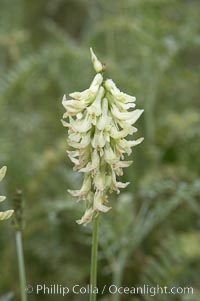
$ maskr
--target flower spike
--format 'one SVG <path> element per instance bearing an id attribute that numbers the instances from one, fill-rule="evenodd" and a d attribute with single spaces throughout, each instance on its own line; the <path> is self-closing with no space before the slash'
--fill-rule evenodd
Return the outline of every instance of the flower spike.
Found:
<path id="1" fill-rule="evenodd" d="M 80 190 L 68 190 L 70 194 L 78 198 L 79 202 L 82 200 L 86 202 L 86 210 L 81 219 L 76 223 L 86 225 L 100 212 L 107 212 L 112 208 L 107 205 L 108 194 L 115 190 L 118 194 L 121 188 L 125 188 L 129 183 L 117 182 L 117 176 L 123 175 L 123 168 L 130 166 L 133 161 L 124 161 L 124 154 L 130 155 L 133 147 L 142 142 L 143 138 L 135 140 L 126 140 L 126 137 L 134 133 L 138 130 L 133 126 L 143 112 L 143 110 L 135 109 L 134 111 L 136 98 L 120 91 L 111 79 L 104 80 L 102 73 L 104 70 L 104 65 L 100 62 L 91 48 L 90 49 L 92 62 L 95 70 L 97 73 L 89 88 L 82 92 L 76 92 L 69 94 L 72 99 L 68 100 L 64 95 L 62 103 L 66 111 L 63 118 L 68 120 L 62 121 L 64 126 L 68 128 L 68 144 L 73 149 L 67 151 L 69 158 L 75 164 L 75 169 L 84 174 L 84 178 L 82 186 Z"/>

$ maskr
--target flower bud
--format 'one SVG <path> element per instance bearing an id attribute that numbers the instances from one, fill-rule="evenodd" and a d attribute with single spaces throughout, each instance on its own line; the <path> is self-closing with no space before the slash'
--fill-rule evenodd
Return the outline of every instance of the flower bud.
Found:
<path id="1" fill-rule="evenodd" d="M 94 53 L 92 49 L 93 48 L 90 48 L 91 58 L 93 65 L 94 68 L 97 73 L 99 73 L 105 70 L 104 69 L 104 68 L 102 64 L 98 59 Z"/>

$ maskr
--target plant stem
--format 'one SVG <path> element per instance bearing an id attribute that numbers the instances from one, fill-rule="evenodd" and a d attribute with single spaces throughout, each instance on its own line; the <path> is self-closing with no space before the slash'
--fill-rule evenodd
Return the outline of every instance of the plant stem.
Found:
<path id="1" fill-rule="evenodd" d="M 16 234 L 16 241 L 17 255 L 19 271 L 20 282 L 21 294 L 21 301 L 27 301 L 26 286 L 26 276 L 25 272 L 24 257 L 23 250 L 22 239 L 22 235 L 21 231 L 17 231 Z"/>
<path id="2" fill-rule="evenodd" d="M 99 219 L 99 215 L 94 218 L 93 223 L 92 246 L 91 259 L 91 263 L 90 280 L 90 284 L 91 290 L 90 297 L 90 301 L 96 301 L 96 294 L 93 293 L 93 291 L 97 286 L 97 263 L 98 245 L 98 233 Z"/>

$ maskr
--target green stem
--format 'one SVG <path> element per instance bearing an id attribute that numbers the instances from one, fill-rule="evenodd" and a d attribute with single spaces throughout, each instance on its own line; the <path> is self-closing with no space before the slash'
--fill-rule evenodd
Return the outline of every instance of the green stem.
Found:
<path id="1" fill-rule="evenodd" d="M 93 219 L 93 232 L 92 243 L 91 262 L 90 281 L 91 292 L 90 297 L 90 301 L 96 301 L 96 294 L 93 293 L 93 291 L 97 286 L 97 262 L 98 244 L 98 231 L 99 219 L 99 215 Z"/>
<path id="2" fill-rule="evenodd" d="M 17 231 L 16 234 L 16 241 L 17 255 L 19 271 L 20 282 L 21 294 L 21 301 L 27 301 L 26 288 L 26 279 L 25 268 L 24 259 L 23 250 L 22 239 L 22 235 L 21 231 Z"/>

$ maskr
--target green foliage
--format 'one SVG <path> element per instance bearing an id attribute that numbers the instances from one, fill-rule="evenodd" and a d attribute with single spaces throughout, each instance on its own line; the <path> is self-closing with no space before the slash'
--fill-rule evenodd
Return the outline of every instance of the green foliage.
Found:
<path id="1" fill-rule="evenodd" d="M 146 141 L 133 152 L 133 164 L 125 173 L 122 180 L 132 182 L 125 192 L 119 196 L 114 195 L 111 201 L 113 210 L 101 218 L 100 241 L 100 262 L 99 287 L 112 282 L 125 286 L 135 286 L 145 282 L 184 286 L 193 286 L 196 292 L 195 296 L 173 296 L 175 301 L 195 301 L 199 299 L 199 228 L 200 200 L 199 155 L 200 141 L 199 137 L 200 117 L 199 92 L 199 19 L 200 9 L 198 1 L 162 0 L 109 1 L 67 0 L 36 1 L 15 0 L 11 1 L 1 0 L 0 8 L 0 166 L 8 165 L 7 179 L 2 183 L 1 192 L 7 196 L 9 208 L 17 190 L 22 190 L 24 197 L 26 226 L 24 230 L 24 243 L 27 275 L 29 284 L 45 283 L 47 284 L 58 283 L 71 286 L 77 284 L 87 285 L 89 278 L 91 228 L 80 228 L 75 222 L 83 211 L 67 193 L 67 189 L 79 188 L 81 181 L 80 176 L 72 170 L 72 166 L 65 154 L 66 144 L 65 139 L 66 133 L 60 122 L 64 111 L 61 105 L 62 94 L 84 89 L 88 86 L 94 75 L 90 62 L 89 51 L 90 45 L 106 65 L 108 74 L 124 92 L 136 95 L 138 108 L 145 108 L 144 115 L 138 126 L 140 132 L 138 136 L 144 136 Z M 0 280 L 0 295 L 6 301 L 11 295 L 6 293 L 12 291 L 14 295 L 13 300 L 19 300 L 18 276 L 12 228 L 8 222 L 0 226 L 0 250 L 1 257 Z M 115 296 L 115 300 L 149 300 L 153 297 L 140 295 L 133 296 Z M 70 300 L 82 301 L 87 300 L 87 296 L 69 295 Z M 155 300 L 169 300 L 168 296 L 155 296 Z M 30 300 L 41 300 L 41 296 L 31 295 Z M 107 301 L 114 297 L 106 294 L 102 298 Z M 43 295 L 42 300 L 51 300 L 51 296 Z M 57 301 L 64 299 L 59 296 L 54 296 Z"/>

